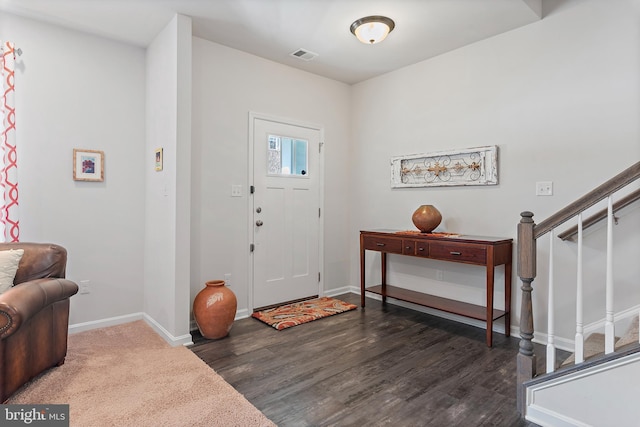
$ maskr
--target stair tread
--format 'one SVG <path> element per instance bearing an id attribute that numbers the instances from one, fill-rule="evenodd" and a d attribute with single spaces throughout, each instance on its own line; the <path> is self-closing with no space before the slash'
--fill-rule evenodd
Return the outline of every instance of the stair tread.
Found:
<path id="1" fill-rule="evenodd" d="M 621 347 L 628 344 L 635 343 L 639 343 L 639 318 L 640 316 L 636 316 L 632 321 L 630 326 L 626 334 L 617 342 L 616 347 Z"/>
<path id="2" fill-rule="evenodd" d="M 598 355 L 604 353 L 605 345 L 605 335 L 601 333 L 593 333 L 587 337 L 587 338 L 584 342 L 583 352 L 584 360 L 588 360 L 588 359 Z M 563 362 L 561 366 L 564 366 L 575 363 L 575 352 Z M 614 341 L 620 340 L 617 336 Z"/>
<path id="3" fill-rule="evenodd" d="M 601 333 L 592 333 L 584 342 L 584 348 L 583 350 L 584 360 L 587 360 L 596 356 L 604 353 L 605 343 L 605 335 Z M 628 344 L 637 343 L 639 339 L 639 316 L 637 316 L 632 320 L 631 325 L 623 337 L 614 337 L 614 348 L 617 349 Z M 575 363 L 575 353 L 569 356 L 561 365 L 562 367 Z"/>

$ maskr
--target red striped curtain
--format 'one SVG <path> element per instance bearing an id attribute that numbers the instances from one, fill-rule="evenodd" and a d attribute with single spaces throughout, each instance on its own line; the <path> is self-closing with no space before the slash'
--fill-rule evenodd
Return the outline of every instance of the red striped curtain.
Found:
<path id="1" fill-rule="evenodd" d="M 14 78 L 15 51 L 13 43 L 2 41 L 2 62 L 1 66 L 2 96 L 0 103 L 0 113 L 2 117 L 2 137 L 0 143 L 1 158 L 0 171 L 0 226 L 3 230 L 3 236 L 0 236 L 0 241 L 11 242 L 19 241 L 18 189 L 17 170 L 16 135 L 15 127 Z"/>

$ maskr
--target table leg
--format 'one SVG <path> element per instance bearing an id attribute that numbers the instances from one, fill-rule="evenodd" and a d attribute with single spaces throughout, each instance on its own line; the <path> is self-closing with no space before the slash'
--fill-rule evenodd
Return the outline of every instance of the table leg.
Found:
<path id="1" fill-rule="evenodd" d="M 490 264 L 489 262 L 486 268 L 486 278 L 487 286 L 486 293 L 487 291 L 486 300 L 486 323 L 487 327 L 486 334 L 486 340 L 487 346 L 492 347 L 493 311 L 494 285 L 495 267 L 493 261 L 493 256 L 489 256 Z"/>
<path id="2" fill-rule="evenodd" d="M 505 263 L 505 334 L 508 338 L 510 335 L 510 320 L 511 298 L 512 274 L 512 265 L 510 260 L 509 262 Z"/>
<path id="3" fill-rule="evenodd" d="M 383 304 L 386 304 L 386 267 L 387 263 L 386 262 L 386 258 L 387 254 L 385 252 L 381 252 L 381 286 L 382 300 Z"/>
<path id="4" fill-rule="evenodd" d="M 361 302 L 361 307 L 365 307 L 365 254 L 363 237 L 361 234 L 360 239 L 360 280 Z"/>

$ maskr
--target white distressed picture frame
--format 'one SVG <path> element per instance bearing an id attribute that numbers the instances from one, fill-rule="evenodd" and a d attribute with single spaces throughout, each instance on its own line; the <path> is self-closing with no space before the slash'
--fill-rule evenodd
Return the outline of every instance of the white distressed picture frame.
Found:
<path id="1" fill-rule="evenodd" d="M 485 146 L 473 148 L 441 151 L 424 154 L 406 155 L 391 158 L 391 188 L 447 186 L 482 186 L 498 184 L 498 146 Z"/>

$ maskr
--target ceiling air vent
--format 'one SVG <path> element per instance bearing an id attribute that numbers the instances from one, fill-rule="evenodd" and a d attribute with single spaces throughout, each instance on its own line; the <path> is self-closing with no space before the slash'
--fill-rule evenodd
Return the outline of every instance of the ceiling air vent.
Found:
<path id="1" fill-rule="evenodd" d="M 291 53 L 290 55 L 297 58 L 307 61 L 309 61 L 313 59 L 318 56 L 318 54 L 302 48 Z"/>

